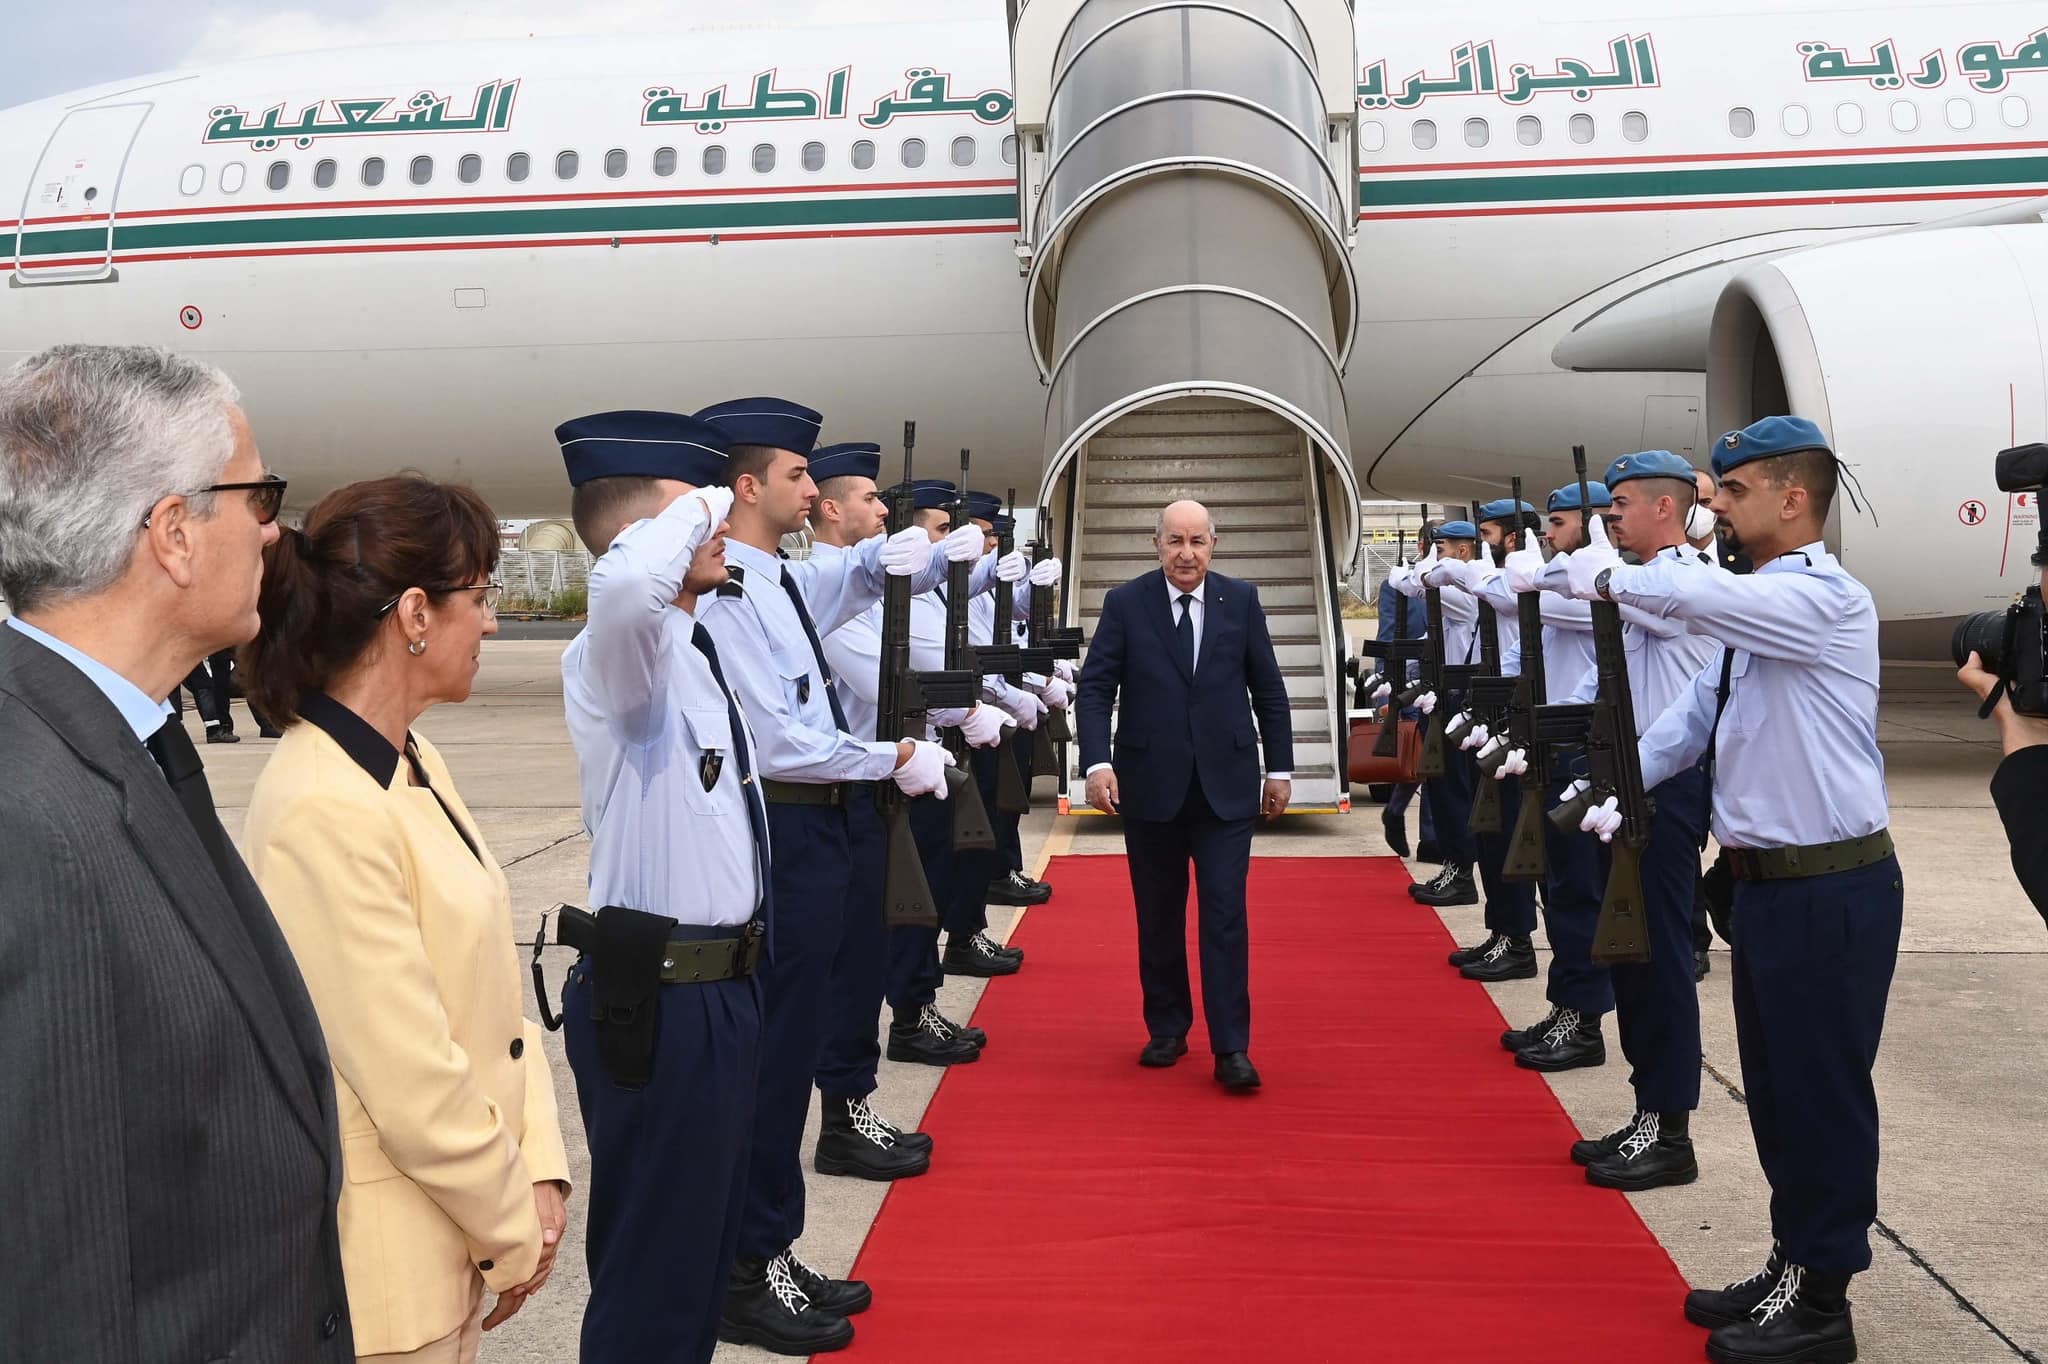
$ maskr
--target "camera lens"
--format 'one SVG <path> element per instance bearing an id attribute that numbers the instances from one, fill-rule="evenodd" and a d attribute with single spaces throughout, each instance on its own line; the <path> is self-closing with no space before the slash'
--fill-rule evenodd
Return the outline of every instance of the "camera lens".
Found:
<path id="1" fill-rule="evenodd" d="M 1979 655 L 1986 670 L 1995 675 L 2003 675 L 2005 668 L 2005 643 L 2009 609 L 1979 613 L 1965 617 L 1958 623 L 1952 638 L 1952 653 L 1957 667 L 1965 666 L 1972 651 Z"/>

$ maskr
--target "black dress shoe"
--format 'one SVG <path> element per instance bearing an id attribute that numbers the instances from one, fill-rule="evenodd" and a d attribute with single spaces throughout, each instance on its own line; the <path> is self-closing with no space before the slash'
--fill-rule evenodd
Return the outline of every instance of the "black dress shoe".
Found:
<path id="1" fill-rule="evenodd" d="M 819 1174 L 847 1176 L 881 1182 L 922 1175 L 930 1169 L 929 1145 L 915 1150 L 880 1120 L 863 1098 L 827 1098 L 822 1103 L 821 1128 L 814 1154 L 814 1167 Z"/>
<path id="2" fill-rule="evenodd" d="M 1560 1011 L 1537 1040 L 1521 1049 L 1516 1056 L 1516 1064 L 1521 1067 L 1547 1073 L 1604 1065 L 1605 1058 L 1604 1035 L 1598 1018 L 1588 1018 L 1574 1010 Z"/>
<path id="3" fill-rule="evenodd" d="M 1419 840 L 1416 847 L 1414 861 L 1425 863 L 1441 863 L 1443 859 L 1438 841 L 1433 839 L 1424 838 Z"/>
<path id="4" fill-rule="evenodd" d="M 1622 1126 L 1600 1138 L 1583 1139 L 1574 1143 L 1570 1149 L 1571 1160 L 1577 1165 L 1587 1166 L 1616 1152 L 1630 1138 L 1649 1115 L 1638 1111 Z"/>
<path id="5" fill-rule="evenodd" d="M 1755 1274 L 1720 1289 L 1699 1289 L 1690 1291 L 1685 1299 L 1684 1314 L 1687 1320 L 1695 1325 L 1712 1329 L 1746 1320 L 1771 1291 L 1783 1273 L 1784 1263 L 1780 1248 L 1774 1243 L 1766 1265 Z"/>
<path id="6" fill-rule="evenodd" d="M 980 933 L 964 941 L 949 940 L 942 962 L 943 969 L 949 975 L 989 978 L 1012 975 L 1021 969 L 1021 961 L 995 952 L 993 943 Z"/>
<path id="7" fill-rule="evenodd" d="M 852 1342 L 854 1331 L 849 1320 L 817 1309 L 796 1279 L 787 1251 L 770 1260 L 744 1256 L 736 1262 L 725 1296 L 718 1329 L 719 1340 L 730 1343 L 755 1345 L 776 1354 L 798 1357 L 843 1349 Z"/>
<path id="8" fill-rule="evenodd" d="M 1709 953 L 1703 949 L 1695 950 L 1694 959 L 1693 976 L 1695 983 L 1701 982 L 1711 971 L 1711 961 Z"/>
<path id="9" fill-rule="evenodd" d="M 1554 1004 L 1549 1012 L 1540 1020 L 1526 1028 L 1506 1030 L 1500 1036 L 1501 1047 L 1511 1053 L 1518 1052 L 1542 1039 L 1549 1031 L 1563 1011 Z"/>
<path id="10" fill-rule="evenodd" d="M 1588 1184 L 1632 1192 L 1696 1182 L 1699 1172 L 1692 1144 L 1684 1130 L 1665 1130 L 1659 1113 L 1645 1113 L 1636 1128 L 1617 1149 L 1588 1163 L 1585 1175 Z"/>
<path id="11" fill-rule="evenodd" d="M 1452 967 L 1460 967 L 1482 959 L 1503 940 L 1503 934 L 1489 933 L 1487 937 L 1478 944 L 1457 949 L 1449 954 L 1447 960 Z"/>
<path id="12" fill-rule="evenodd" d="M 872 1305 L 872 1291 L 864 1281 L 832 1279 L 809 1266 L 797 1256 L 792 1247 L 784 1252 L 783 1257 L 797 1284 L 810 1300 L 813 1309 L 831 1316 L 844 1318 L 864 1312 Z"/>
<path id="13" fill-rule="evenodd" d="M 1139 1059 L 1139 1065 L 1151 1068 L 1163 1068 L 1172 1066 L 1189 1051 L 1184 1037 L 1153 1037 L 1142 1050 Z"/>
<path id="14" fill-rule="evenodd" d="M 240 742 L 240 737 L 231 730 L 216 728 L 207 730 L 206 739 L 209 744 L 235 744 Z"/>
<path id="15" fill-rule="evenodd" d="M 1852 1316 L 1845 1292 L 1849 1275 L 1824 1276 L 1789 1263 L 1769 1293 L 1746 1320 L 1714 1329 L 1706 1344 L 1706 1356 L 1717 1364 L 1850 1364 L 1858 1358 Z"/>
<path id="16" fill-rule="evenodd" d="M 986 890 L 986 904 L 1011 906 L 1033 906 L 1045 903 L 1051 898 L 1052 889 L 1049 884 L 1034 880 L 1018 870 L 1012 870 L 989 881 Z"/>
<path id="17" fill-rule="evenodd" d="M 913 1020 L 891 1022 L 885 1054 L 890 1060 L 940 1066 L 970 1063 L 979 1059 L 980 1050 L 960 1036 L 933 1006 L 925 1005 Z"/>
<path id="18" fill-rule="evenodd" d="M 1243 1051 L 1216 1056 L 1214 1064 L 1214 1078 L 1227 1090 L 1234 1092 L 1247 1092 L 1258 1088 L 1261 1083 L 1260 1076 Z"/>
<path id="19" fill-rule="evenodd" d="M 1467 979 L 1489 983 L 1518 979 L 1533 978 L 1538 972 L 1534 949 L 1529 939 L 1501 937 L 1484 957 L 1460 967 L 1460 974 Z"/>
<path id="20" fill-rule="evenodd" d="M 1412 854 L 1405 828 L 1405 820 L 1383 815 L 1382 821 L 1384 837 L 1390 848 L 1396 855 L 1405 859 Z"/>
<path id="21" fill-rule="evenodd" d="M 1025 958 L 1024 949 L 996 942 L 985 930 L 975 935 L 974 944 L 976 948 L 999 957 L 1015 961 L 1021 965 Z"/>
<path id="22" fill-rule="evenodd" d="M 1412 899 L 1418 903 L 1435 907 L 1469 905 L 1479 904 L 1478 892 L 1470 870 L 1453 863 L 1445 863 L 1437 877 L 1428 882 L 1411 884 L 1408 891 Z"/>

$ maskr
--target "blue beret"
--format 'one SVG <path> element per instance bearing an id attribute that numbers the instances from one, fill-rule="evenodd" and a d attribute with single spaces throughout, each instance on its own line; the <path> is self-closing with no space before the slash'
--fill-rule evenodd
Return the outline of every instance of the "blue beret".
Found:
<path id="1" fill-rule="evenodd" d="M 992 519 L 992 529 L 997 535 L 1013 534 L 1015 529 L 1014 518 L 1005 513 L 998 513 Z"/>
<path id="2" fill-rule="evenodd" d="M 1439 541 L 1450 540 L 1477 540 L 1479 536 L 1476 526 L 1470 521 L 1460 520 L 1442 523 L 1434 530 L 1434 538 Z"/>
<path id="3" fill-rule="evenodd" d="M 1717 477 L 1752 461 L 1790 454 L 1813 451 L 1833 454 L 1827 438 L 1816 424 L 1803 418 L 1788 416 L 1773 416 L 1764 418 L 1739 431 L 1727 433 L 1717 443 L 1712 462 L 1713 470 Z"/>
<path id="4" fill-rule="evenodd" d="M 808 471 L 815 483 L 821 484 L 829 479 L 850 476 L 877 479 L 880 470 L 881 454 L 879 445 L 865 442 L 853 442 L 820 447 L 813 450 L 810 456 Z"/>
<path id="5" fill-rule="evenodd" d="M 674 413 L 637 410 L 623 410 L 578 417 L 555 428 L 571 487 L 602 478 L 626 476 L 668 478 L 702 486 L 717 484 L 725 467 L 728 439 L 720 429 L 703 420 Z"/>
<path id="6" fill-rule="evenodd" d="M 1575 481 L 1549 493 L 1546 506 L 1548 512 L 1580 510 L 1579 485 Z M 1606 485 L 1598 481 L 1589 481 L 1587 485 L 1587 495 L 1594 508 L 1612 508 L 1612 498 Z"/>
<path id="7" fill-rule="evenodd" d="M 1609 466 L 1604 480 L 1611 491 L 1619 483 L 1634 479 L 1648 477 L 1681 479 L 1689 482 L 1694 479 L 1695 470 L 1683 457 L 1669 451 L 1654 450 L 1621 456 Z"/>
<path id="8" fill-rule="evenodd" d="M 787 450 L 807 456 L 812 452 L 819 435 L 822 417 L 817 411 L 785 400 L 768 397 L 734 399 L 707 407 L 694 414 L 698 419 L 712 423 L 725 432 L 728 442 L 733 445 L 754 445 Z"/>
<path id="9" fill-rule="evenodd" d="M 990 493 L 970 489 L 966 494 L 967 512 L 969 519 L 990 520 L 1002 513 L 1003 501 Z"/>
<path id="10" fill-rule="evenodd" d="M 1514 519 L 1518 510 L 1522 513 L 1534 515 L 1535 508 L 1525 501 L 1519 503 L 1509 498 L 1500 498 L 1484 504 L 1480 509 L 1481 519 L 1485 521 L 1505 521 Z"/>
<path id="11" fill-rule="evenodd" d="M 910 484 L 914 509 L 918 510 L 946 508 L 950 506 L 957 496 L 955 486 L 949 481 L 933 479 L 915 479 Z M 884 498 L 892 501 L 902 491 L 902 484 L 883 491 Z"/>

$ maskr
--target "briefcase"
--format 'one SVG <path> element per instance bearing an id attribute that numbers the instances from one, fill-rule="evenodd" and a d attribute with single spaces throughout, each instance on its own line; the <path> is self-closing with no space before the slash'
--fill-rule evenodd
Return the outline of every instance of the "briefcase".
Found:
<path id="1" fill-rule="evenodd" d="M 1422 746 L 1422 733 L 1417 720 L 1400 720 L 1395 757 L 1376 757 L 1373 750 L 1381 731 L 1381 722 L 1366 715 L 1358 715 L 1349 720 L 1348 777 L 1352 784 L 1389 784 L 1412 785 L 1418 782 L 1417 770 Z"/>

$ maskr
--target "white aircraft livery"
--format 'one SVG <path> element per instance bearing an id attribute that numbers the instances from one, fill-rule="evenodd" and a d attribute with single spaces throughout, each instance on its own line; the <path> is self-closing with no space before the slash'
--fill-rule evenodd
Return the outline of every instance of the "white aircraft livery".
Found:
<path id="1" fill-rule="evenodd" d="M 1790 6 L 1566 0 L 1550 5 L 1252 0 L 1217 6 L 1015 0 L 962 22 L 798 28 L 727 23 L 647 37 L 422 45 L 307 54 L 136 78 L 0 112 L 0 187 L 20 187 L 18 214 L 0 221 L 0 360 L 62 341 L 153 342 L 206 356 L 237 379 L 269 462 L 292 480 L 295 505 L 340 482 L 404 466 L 475 482 L 505 515 L 558 515 L 566 498 L 552 427 L 570 415 L 624 405 L 681 408 L 767 391 L 821 408 L 828 439 L 894 442 L 904 417 L 919 420 L 922 473 L 950 474 L 957 449 L 972 448 L 975 484 L 1045 500 L 1071 536 L 1115 529 L 1119 468 L 1148 508 L 1163 481 L 1204 494 L 1223 524 L 1300 535 L 1267 548 L 1322 561 L 1297 569 L 1325 696 L 1334 691 L 1330 581 L 1354 551 L 1357 498 L 1492 499 L 1519 473 L 1536 499 L 1569 476 L 1568 453 L 1670 448 L 1705 466 L 1719 433 L 1774 411 L 1799 411 L 1829 430 L 1862 491 L 1837 509 L 1830 538 L 1877 595 L 1890 649 L 1941 650 L 1956 616 L 2004 602 L 2027 574 L 2037 506 L 1994 487 L 1995 452 L 2048 434 L 2048 29 L 2038 3 Z M 1275 474 L 1299 481 L 1300 516 L 1269 498 Z M 1201 257 L 1230 277 L 1154 276 Z M 1084 620 L 1100 598 L 1083 571 L 1074 598 Z"/>

